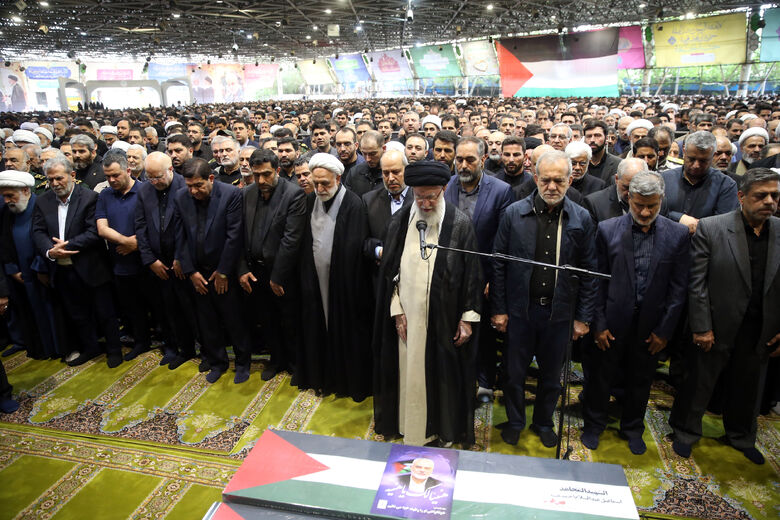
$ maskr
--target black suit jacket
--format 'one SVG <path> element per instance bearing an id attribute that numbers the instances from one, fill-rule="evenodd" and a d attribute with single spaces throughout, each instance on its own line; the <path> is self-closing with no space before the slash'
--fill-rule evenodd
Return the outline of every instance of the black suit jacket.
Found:
<path id="1" fill-rule="evenodd" d="M 182 189 L 186 189 L 186 183 L 181 175 L 174 173 L 169 192 L 164 221 L 164 227 L 160 224 L 159 206 L 157 190 L 150 182 L 141 183 L 138 193 L 138 204 L 136 205 L 135 228 L 139 251 L 143 265 L 147 266 L 162 258 L 161 237 L 171 226 L 175 209 L 174 195 Z"/>
<path id="2" fill-rule="evenodd" d="M 599 191 L 590 194 L 583 198 L 583 205 L 590 213 L 594 220 L 598 223 L 615 217 L 619 217 L 624 214 L 618 198 L 617 189 L 613 184 Z"/>
<path id="3" fill-rule="evenodd" d="M 229 275 L 235 274 L 243 247 L 243 223 L 241 190 L 226 183 L 214 182 L 210 196 L 205 227 L 205 239 L 203 243 L 205 265 L 216 269 L 220 274 Z M 197 212 L 194 198 L 184 189 L 177 192 L 174 197 L 175 207 L 173 224 L 176 230 L 176 259 L 180 261 L 183 271 L 188 275 L 205 266 L 196 265 L 197 253 Z M 205 273 L 207 278 L 212 273 Z"/>
<path id="4" fill-rule="evenodd" d="M 365 240 L 363 250 L 364 256 L 372 260 L 377 260 L 374 253 L 377 246 L 383 246 L 386 236 L 388 225 L 392 216 L 390 206 L 390 197 L 386 189 L 382 186 L 363 195 L 362 200 L 365 207 L 368 218 L 369 232 L 369 237 Z M 402 204 L 402 209 L 410 205 L 414 197 L 410 187 Z"/>
<path id="5" fill-rule="evenodd" d="M 294 182 L 279 181 L 270 198 L 268 210 L 263 224 L 262 237 L 262 259 L 253 258 L 252 253 L 256 236 L 256 227 L 261 223 L 255 221 L 258 200 L 262 197 L 255 183 L 243 189 L 243 213 L 245 233 L 244 253 L 241 257 L 238 274 L 242 275 L 250 271 L 253 260 L 262 260 L 269 272 L 271 281 L 282 286 L 287 286 L 294 276 L 299 259 L 300 246 L 306 220 L 306 199 L 304 191 Z"/>
<path id="6" fill-rule="evenodd" d="M 81 184 L 76 184 L 72 193 L 67 213 L 64 238 L 68 243 L 65 249 L 80 252 L 70 257 L 74 268 L 82 280 L 91 287 L 97 287 L 111 280 L 111 272 L 108 262 L 105 242 L 98 236 L 95 213 L 98 194 Z M 58 199 L 53 191 L 49 190 L 37 197 L 32 219 L 33 237 L 37 253 L 46 258 L 46 252 L 54 246 L 52 238 L 59 236 L 58 213 Z M 51 268 L 52 283 L 56 285 L 58 265 L 55 261 L 48 261 Z"/>

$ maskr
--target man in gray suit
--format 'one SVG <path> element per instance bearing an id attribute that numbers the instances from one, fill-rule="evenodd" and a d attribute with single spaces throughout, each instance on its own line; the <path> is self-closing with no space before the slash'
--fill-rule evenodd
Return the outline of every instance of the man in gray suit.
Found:
<path id="1" fill-rule="evenodd" d="M 769 357 L 780 356 L 780 279 L 777 275 L 780 264 L 780 219 L 774 217 L 780 197 L 780 175 L 767 168 L 757 168 L 746 173 L 738 195 L 742 209 L 700 220 L 692 240 L 693 255 L 689 291 L 690 320 L 694 344 L 688 353 L 689 373 L 674 402 L 669 422 L 673 430 L 673 449 L 679 456 L 688 457 L 691 453 L 691 447 L 702 435 L 702 417 L 718 380 L 724 385 L 723 421 L 726 442 L 757 464 L 764 464 L 764 457 L 755 446 L 759 403 Z"/>

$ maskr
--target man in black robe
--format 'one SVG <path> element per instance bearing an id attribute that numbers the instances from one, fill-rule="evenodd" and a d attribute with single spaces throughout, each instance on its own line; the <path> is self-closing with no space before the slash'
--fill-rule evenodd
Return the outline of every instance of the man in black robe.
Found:
<path id="1" fill-rule="evenodd" d="M 371 314 L 373 308 L 369 262 L 362 254 L 363 245 L 368 235 L 367 217 L 360 197 L 345 188 L 340 181 L 345 167 L 335 156 L 325 153 L 317 153 L 311 158 L 309 165 L 314 193 L 308 195 L 306 219 L 301 246 L 301 282 L 303 330 L 303 341 L 297 356 L 297 363 L 293 384 L 302 389 L 312 388 L 319 393 L 350 397 L 358 403 L 371 394 Z"/>
<path id="2" fill-rule="evenodd" d="M 415 203 L 398 211 L 390 221 L 380 269 L 377 308 L 374 326 L 375 431 L 388 438 L 403 434 L 406 444 L 429 443 L 438 438 L 439 443 L 446 446 L 454 442 L 474 443 L 474 415 L 476 376 L 475 362 L 477 342 L 473 340 L 478 329 L 483 279 L 478 258 L 473 255 L 436 249 L 426 252 L 423 261 L 419 247 L 418 222 L 425 222 L 425 241 L 443 246 L 478 251 L 472 220 L 457 208 L 444 200 L 443 193 L 451 172 L 445 164 L 433 161 L 417 161 L 405 169 L 406 182 L 414 191 Z"/>

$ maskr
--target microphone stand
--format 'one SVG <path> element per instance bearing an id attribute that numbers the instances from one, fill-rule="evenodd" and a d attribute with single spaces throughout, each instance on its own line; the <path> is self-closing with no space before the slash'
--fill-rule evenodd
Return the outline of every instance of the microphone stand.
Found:
<path id="1" fill-rule="evenodd" d="M 563 379 L 561 399 L 561 406 L 558 419 L 558 440 L 556 448 L 556 459 L 568 460 L 571 450 L 569 435 L 571 420 L 570 415 L 566 414 L 566 408 L 568 404 L 568 390 L 571 368 L 571 358 L 573 341 L 574 307 L 573 304 L 569 320 L 569 334 L 566 347 L 563 371 Z M 578 286 L 579 276 L 610 280 L 611 275 L 576 267 L 566 264 L 562 265 L 550 264 L 525 258 L 498 253 L 486 253 L 443 246 L 436 244 L 426 244 L 425 249 L 438 249 L 479 256 L 505 261 L 509 261 L 553 269 L 561 272 L 569 276 L 572 284 L 574 294 Z M 567 449 L 561 458 L 563 435 L 563 428 L 564 415 L 567 415 L 566 445 Z"/>

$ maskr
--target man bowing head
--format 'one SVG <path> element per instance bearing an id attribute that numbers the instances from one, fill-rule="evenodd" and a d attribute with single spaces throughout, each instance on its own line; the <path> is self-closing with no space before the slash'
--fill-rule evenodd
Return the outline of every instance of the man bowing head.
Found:
<path id="1" fill-rule="evenodd" d="M 453 205 L 444 201 L 443 193 L 452 173 L 445 164 L 432 161 L 419 161 L 408 166 L 405 171 L 406 184 L 412 187 L 415 203 L 396 212 L 389 224 L 380 272 L 374 340 L 375 432 L 388 437 L 403 435 L 405 444 L 421 445 L 436 440 L 443 446 L 456 442 L 470 444 L 474 442 L 475 341 L 471 341 L 480 320 L 481 291 L 484 286 L 477 256 L 427 247 L 421 254 L 421 240 L 434 245 L 476 251 L 477 244 L 470 218 Z"/>

